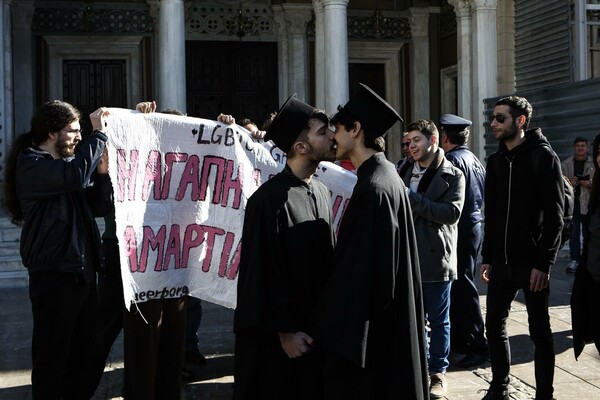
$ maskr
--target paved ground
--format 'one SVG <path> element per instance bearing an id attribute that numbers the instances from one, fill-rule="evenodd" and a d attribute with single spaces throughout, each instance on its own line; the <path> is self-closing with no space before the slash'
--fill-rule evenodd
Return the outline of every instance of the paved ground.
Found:
<path id="1" fill-rule="evenodd" d="M 569 301 L 573 277 L 565 273 L 567 251 L 562 250 L 551 279 L 551 320 L 555 338 L 556 355 L 555 394 L 556 399 L 600 399 L 600 359 L 593 346 L 587 346 L 579 361 L 574 360 L 572 348 Z M 0 400 L 21 400 L 30 399 L 30 349 L 31 319 L 29 302 L 25 288 L 0 289 Z M 203 340 L 200 351 L 209 358 L 207 365 L 198 369 L 200 379 L 184 386 L 184 399 L 211 399 L 222 400 L 231 398 L 233 356 L 232 311 L 209 303 L 205 303 L 203 321 L 199 333 Z M 534 394 L 533 357 L 532 345 L 527 334 L 527 315 L 520 296 L 514 304 L 510 315 L 509 330 L 513 357 L 511 399 L 532 399 Z M 477 394 L 478 390 L 487 388 L 491 373 L 489 365 L 484 368 L 469 370 L 450 370 L 448 374 L 449 388 L 447 399 L 464 400 L 482 399 L 484 392 Z M 122 338 L 119 338 L 113 348 L 107 368 L 95 399 L 119 399 L 123 372 L 122 349 Z M 485 288 L 482 286 L 482 305 L 485 311 Z"/>

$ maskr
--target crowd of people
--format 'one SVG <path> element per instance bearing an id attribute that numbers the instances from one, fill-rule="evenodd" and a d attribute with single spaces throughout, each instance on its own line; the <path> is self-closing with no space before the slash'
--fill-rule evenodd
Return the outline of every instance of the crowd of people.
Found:
<path id="1" fill-rule="evenodd" d="M 600 189 L 594 177 L 600 169 L 600 135 L 593 139 L 591 158 L 587 138 L 576 137 L 574 156 L 561 163 L 540 128 L 529 129 L 533 108 L 524 97 L 510 96 L 498 100 L 488 121 L 499 149 L 489 157 L 485 168 L 467 146 L 471 120 L 445 113 L 437 124 L 420 118 L 407 124 L 402 139 L 403 159 L 395 165 L 385 158 L 385 135 L 402 117 L 371 88 L 361 83 L 357 93 L 332 116 L 292 96 L 269 118 L 265 133 L 249 120 L 237 121 L 258 140 L 270 140 L 288 156 L 285 169 L 260 186 L 248 200 L 245 211 L 235 313 L 234 399 L 441 399 L 449 393 L 445 370 L 453 363 L 459 368 L 473 368 L 490 361 L 493 378 L 483 400 L 509 400 L 510 347 L 506 325 L 511 303 L 520 289 L 524 293 L 531 337 L 535 348 L 536 399 L 553 399 L 554 347 L 548 309 L 550 271 L 560 248 L 566 205 L 563 175 L 572 183 L 575 195 L 568 271 L 576 274 L 573 296 L 573 326 L 576 355 L 591 340 L 600 350 L 600 320 L 596 306 L 600 297 Z M 125 369 L 123 393 L 126 399 L 179 399 L 187 363 L 205 365 L 196 336 L 202 313 L 200 300 L 190 297 L 150 300 L 125 310 L 107 154 L 107 109 L 101 107 L 90 115 L 94 133 L 82 139 L 79 111 L 66 102 L 52 100 L 40 106 L 32 119 L 31 131 L 14 139 L 5 170 L 5 204 L 13 222 L 22 226 L 21 257 L 29 273 L 29 290 L 34 324 L 32 339 L 32 399 L 91 399 L 98 385 L 111 347 L 123 328 Z M 329 190 L 313 177 L 320 162 L 345 160 L 358 177 L 336 235 L 333 228 Z M 486 319 L 482 315 L 476 284 L 478 254 L 483 258 L 479 276 L 488 286 Z M 139 112 L 155 112 L 155 102 L 139 103 Z M 106 229 L 101 237 L 94 217 L 105 217 Z M 236 122 L 232 116 L 221 114 L 217 120 L 229 124 Z M 166 109 L 161 112 L 182 115 L 178 110 Z"/>

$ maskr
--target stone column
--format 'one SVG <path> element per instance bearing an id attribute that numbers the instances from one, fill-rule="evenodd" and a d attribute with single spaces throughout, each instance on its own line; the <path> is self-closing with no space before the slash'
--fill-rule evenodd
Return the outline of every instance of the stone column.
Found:
<path id="1" fill-rule="evenodd" d="M 33 12 L 35 7 L 35 1 L 31 0 L 22 0 L 20 1 L 11 3 L 11 13 L 13 45 L 12 61 L 13 75 L 14 128 L 15 132 L 22 133 L 29 131 L 31 118 L 33 114 L 35 106 L 34 90 L 33 86 L 34 78 L 34 73 L 32 59 L 32 54 L 34 54 L 33 41 L 33 34 L 31 28 Z"/>
<path id="2" fill-rule="evenodd" d="M 273 6 L 274 12 L 274 19 L 277 25 L 278 68 L 279 96 L 279 106 L 283 105 L 283 104 L 290 94 L 288 86 L 288 42 L 287 29 L 284 10 L 281 6 Z"/>
<path id="3" fill-rule="evenodd" d="M 157 59 L 157 102 L 159 108 L 176 108 L 185 113 L 186 109 L 186 82 L 185 59 L 185 12 L 183 0 L 160 0 L 157 25 L 158 44 Z"/>
<path id="4" fill-rule="evenodd" d="M 312 7 L 307 4 L 288 4 L 282 4 L 287 28 L 288 44 L 288 94 L 296 93 L 298 98 L 303 101 L 309 102 L 308 73 L 308 60 L 307 25 L 311 18 L 311 13 Z"/>
<path id="5" fill-rule="evenodd" d="M 516 89 L 515 82 L 515 27 L 514 0 L 506 0 L 498 3 L 497 16 L 497 31 L 498 83 L 498 94 L 509 94 L 514 93 Z"/>
<path id="6" fill-rule="evenodd" d="M 325 36 L 324 13 L 323 0 L 313 0 L 313 4 L 315 16 L 315 57 L 314 61 L 315 65 L 315 106 L 318 108 L 325 109 L 325 47 Z"/>
<path id="7" fill-rule="evenodd" d="M 330 113 L 334 113 L 337 109 L 337 106 L 345 104 L 349 98 L 349 88 L 347 22 L 347 10 L 348 0 L 322 0 L 324 12 L 324 40 L 325 54 L 327 58 L 325 65 L 325 110 Z"/>
<path id="8" fill-rule="evenodd" d="M 496 12 L 497 0 L 472 0 L 471 8 L 474 23 L 473 36 L 473 68 L 472 107 L 473 113 L 472 117 L 474 134 L 472 151 L 482 160 L 484 156 L 485 139 L 483 134 L 484 130 L 484 118 L 483 99 L 497 96 L 497 63 Z"/>
<path id="9" fill-rule="evenodd" d="M 454 8 L 457 19 L 457 53 L 458 57 L 457 70 L 457 102 L 458 114 L 463 117 L 468 119 L 472 119 L 472 101 L 471 97 L 472 93 L 472 59 L 471 57 L 472 43 L 471 39 L 472 35 L 472 24 L 470 3 L 469 0 L 449 0 L 449 2 Z M 470 136 L 471 141 L 474 135 Z"/>
<path id="10" fill-rule="evenodd" d="M 411 107 L 412 119 L 430 119 L 430 77 L 429 54 L 429 10 L 426 8 L 409 8 L 412 42 L 409 50 L 411 62 Z"/>

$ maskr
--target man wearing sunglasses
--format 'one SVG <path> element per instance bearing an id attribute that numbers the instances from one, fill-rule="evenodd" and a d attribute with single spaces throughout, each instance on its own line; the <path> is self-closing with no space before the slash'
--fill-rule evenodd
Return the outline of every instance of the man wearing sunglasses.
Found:
<path id="1" fill-rule="evenodd" d="M 527 130 L 533 110 L 529 102 L 523 97 L 511 96 L 500 99 L 496 104 L 489 120 L 494 138 L 499 141 L 498 151 L 489 157 L 486 168 L 485 203 L 485 222 L 482 255 L 481 277 L 488 285 L 486 327 L 493 378 L 484 400 L 509 400 L 508 388 L 510 364 L 510 350 L 506 326 L 511 303 L 519 290 L 523 291 L 528 315 L 530 336 L 535 346 L 536 400 L 552 399 L 555 356 L 552 332 L 550 326 L 548 308 L 550 268 L 556 259 L 563 224 L 564 190 L 560 161 L 539 128 Z"/>

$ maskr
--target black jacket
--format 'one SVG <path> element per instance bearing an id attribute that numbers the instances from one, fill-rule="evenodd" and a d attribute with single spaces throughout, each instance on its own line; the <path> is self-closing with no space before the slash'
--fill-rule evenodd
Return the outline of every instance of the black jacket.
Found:
<path id="1" fill-rule="evenodd" d="M 459 226 L 465 225 L 471 226 L 483 220 L 483 215 L 482 211 L 483 207 L 485 179 L 485 170 L 483 166 L 473 153 L 468 150 L 467 146 L 463 145 L 454 148 L 446 152 L 445 156 L 452 164 L 463 172 L 465 179 L 465 195 L 464 202 L 459 222 Z"/>
<path id="2" fill-rule="evenodd" d="M 561 230 L 563 225 L 564 191 L 560 161 L 539 128 L 526 131 L 524 142 L 509 151 L 504 142 L 500 142 L 498 151 L 489 157 L 486 168 L 484 240 L 482 250 L 483 264 L 507 264 L 512 267 L 533 268 L 547 272 L 555 261 L 559 247 Z"/>
<path id="3" fill-rule="evenodd" d="M 107 211 L 106 200 L 110 198 L 111 185 L 108 176 L 95 173 L 97 165 L 105 147 L 107 136 L 101 132 L 96 131 L 81 143 L 73 157 L 62 159 L 55 159 L 48 153 L 38 148 L 27 148 L 18 156 L 16 172 L 16 190 L 24 215 L 24 223 L 21 236 L 20 249 L 23 263 L 30 272 L 41 271 L 54 271 L 83 273 L 92 268 L 101 269 L 100 240 L 99 232 L 94 217 L 100 216 Z"/>

